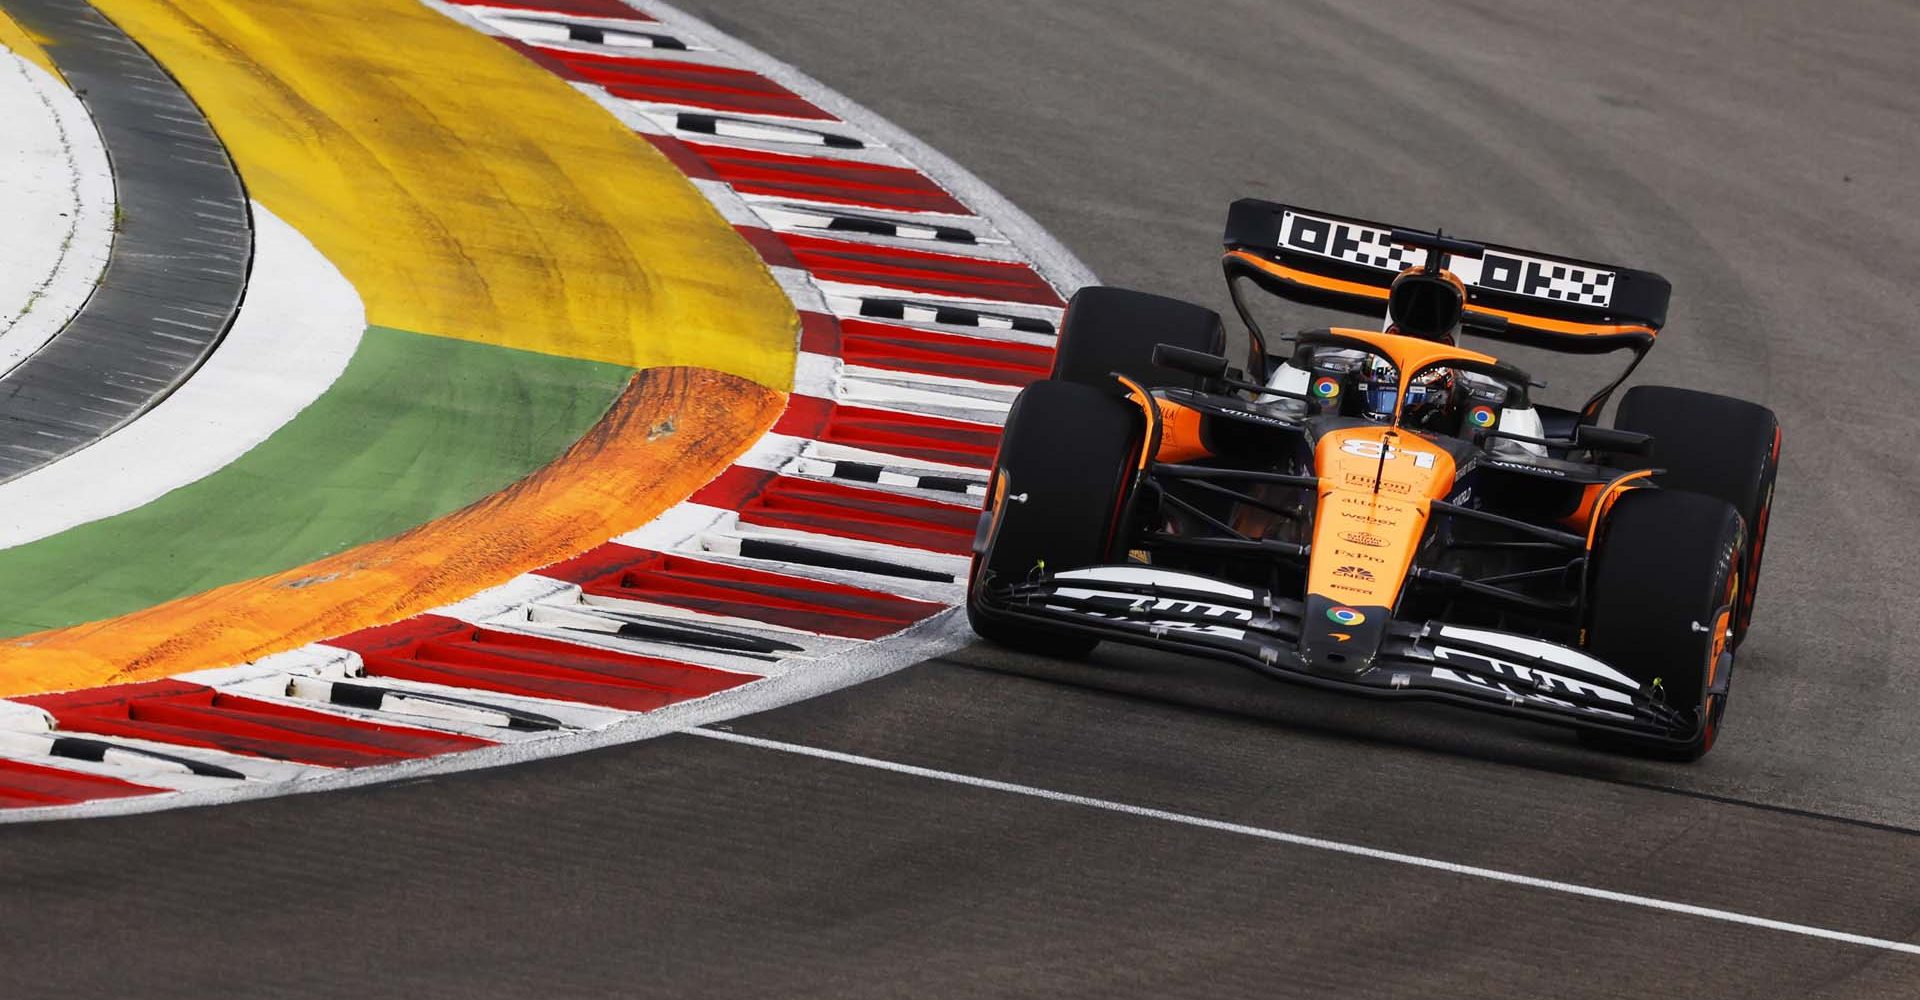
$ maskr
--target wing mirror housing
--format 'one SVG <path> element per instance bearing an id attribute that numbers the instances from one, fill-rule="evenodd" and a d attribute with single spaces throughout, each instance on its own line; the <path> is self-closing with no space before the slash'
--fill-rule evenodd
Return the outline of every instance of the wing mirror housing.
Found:
<path id="1" fill-rule="evenodd" d="M 1642 433 L 1583 424 L 1576 429 L 1573 443 L 1578 447 L 1598 451 L 1626 454 L 1645 455 L 1649 453 L 1654 439 L 1651 435 Z"/>
<path id="2" fill-rule="evenodd" d="M 1152 348 L 1151 361 L 1156 366 L 1197 376 L 1208 381 L 1225 378 L 1229 365 L 1229 358 L 1167 344 L 1157 344 Z"/>

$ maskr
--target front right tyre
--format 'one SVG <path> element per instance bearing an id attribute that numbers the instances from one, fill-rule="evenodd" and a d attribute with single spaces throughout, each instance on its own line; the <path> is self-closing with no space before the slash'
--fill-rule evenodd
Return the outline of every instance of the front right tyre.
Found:
<path id="1" fill-rule="evenodd" d="M 1011 407 L 989 485 L 985 546 L 976 554 L 969 580 L 967 611 L 974 632 L 997 644 L 1041 655 L 1068 657 L 1086 655 L 1099 640 L 1019 621 L 981 601 L 987 590 L 1028 580 L 1038 575 L 1111 562 L 1120 543 L 1122 510 L 1137 469 L 1145 424 L 1138 407 L 1103 390 L 1079 383 L 1045 380 L 1024 388 Z"/>

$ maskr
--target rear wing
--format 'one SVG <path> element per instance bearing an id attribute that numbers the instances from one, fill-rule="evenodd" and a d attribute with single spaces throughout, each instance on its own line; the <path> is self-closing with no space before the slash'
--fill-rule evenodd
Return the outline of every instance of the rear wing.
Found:
<path id="1" fill-rule="evenodd" d="M 1467 295 L 1464 331 L 1492 339 L 1576 353 L 1605 353 L 1624 348 L 1643 356 L 1665 321 L 1672 285 L 1656 273 L 1483 242 L 1482 256 L 1454 255 L 1447 268 L 1463 282 Z M 1275 295 L 1306 304 L 1384 317 L 1391 283 L 1401 270 L 1425 262 L 1425 252 L 1392 242 L 1393 226 L 1255 199 L 1234 201 L 1226 224 L 1224 268 L 1243 318 L 1249 315 L 1239 299 L 1236 279 L 1246 278 Z"/>

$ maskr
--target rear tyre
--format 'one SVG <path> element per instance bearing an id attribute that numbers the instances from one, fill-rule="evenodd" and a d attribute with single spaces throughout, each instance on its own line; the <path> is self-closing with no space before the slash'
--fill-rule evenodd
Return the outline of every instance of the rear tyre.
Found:
<path id="1" fill-rule="evenodd" d="M 1695 712 L 1704 723 L 1689 744 L 1677 745 L 1606 738 L 1599 741 L 1611 747 L 1641 750 L 1691 761 L 1711 748 L 1718 732 L 1726 698 L 1711 692 L 1722 668 L 1731 670 L 1731 660 L 1721 663 L 1723 653 L 1730 653 L 1732 626 L 1742 588 L 1744 527 L 1736 511 L 1724 501 L 1702 494 L 1662 489 L 1636 489 L 1625 492 L 1609 511 L 1596 549 L 1586 650 L 1646 687 L 1660 689 L 1668 706 Z"/>
<path id="2" fill-rule="evenodd" d="M 1091 286 L 1076 291 L 1068 306 L 1057 345 L 1052 378 L 1109 390 L 1115 385 L 1109 373 L 1116 372 L 1148 388 L 1163 387 L 1200 388 L 1203 380 L 1198 376 L 1162 368 L 1152 363 L 1153 347 L 1162 343 L 1215 355 L 1224 350 L 1224 330 L 1221 318 L 1214 310 L 1172 298 L 1119 288 Z"/>
<path id="3" fill-rule="evenodd" d="M 1736 610 L 1733 642 L 1736 647 L 1744 638 L 1751 620 L 1768 529 L 1781 443 L 1781 430 L 1775 415 L 1765 407 L 1743 400 L 1673 387 L 1637 386 L 1625 393 L 1615 419 L 1615 427 L 1648 434 L 1654 438 L 1647 465 L 1666 470 L 1655 479 L 1664 488 L 1705 494 L 1727 501 L 1744 519 L 1746 561 L 1742 568 L 1742 598 Z"/>
<path id="4" fill-rule="evenodd" d="M 992 642 L 1031 653 L 1063 657 L 1084 656 L 1099 642 L 1096 638 L 1021 623 L 979 603 L 985 587 L 1024 580 L 1039 570 L 1051 573 L 1108 562 L 1120 540 L 1117 527 L 1138 460 L 1144 424 L 1136 407 L 1099 389 L 1077 383 L 1049 380 L 1034 383 L 1020 393 L 1011 408 L 988 490 L 990 524 L 984 550 L 976 555 L 969 581 L 968 617 L 975 632 Z"/>

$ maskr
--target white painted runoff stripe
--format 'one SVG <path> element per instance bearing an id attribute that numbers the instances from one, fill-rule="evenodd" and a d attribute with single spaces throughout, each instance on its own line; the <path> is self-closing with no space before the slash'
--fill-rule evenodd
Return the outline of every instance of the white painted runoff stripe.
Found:
<path id="1" fill-rule="evenodd" d="M 137 507 L 219 470 L 276 432 L 335 382 L 359 345 L 366 326 L 364 304 L 342 274 L 294 228 L 254 202 L 254 262 L 238 316 L 218 348 L 181 387 L 125 427 L 67 458 L 0 485 L 0 549 L 16 546 Z"/>
<path id="2" fill-rule="evenodd" d="M 1446 861 L 1114 801 L 973 776 L 707 728 L 687 729 L 690 735 L 972 787 L 986 789 L 1314 849 L 1558 893 L 1900 953 L 1920 955 L 1920 944 L 1884 939 L 1724 910 Z"/>
<path id="3" fill-rule="evenodd" d="M 0 214 L 6 236 L 0 239 L 0 373 L 10 370 L 55 336 L 88 299 L 106 264 L 112 244 L 115 188 L 106 152 L 86 107 L 59 78 L 0 46 L 0 164 Z"/>

